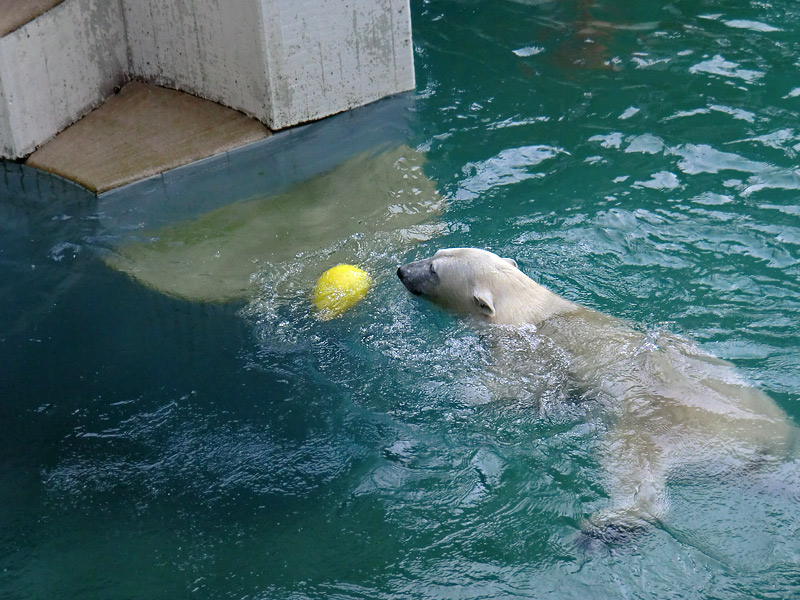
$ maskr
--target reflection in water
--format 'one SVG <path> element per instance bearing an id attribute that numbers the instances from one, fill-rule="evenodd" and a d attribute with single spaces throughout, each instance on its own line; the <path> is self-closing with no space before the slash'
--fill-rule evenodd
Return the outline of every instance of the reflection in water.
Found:
<path id="1" fill-rule="evenodd" d="M 203 215 L 194 221 L 143 232 L 115 247 L 105 260 L 109 265 L 129 274 L 144 284 L 164 293 L 193 301 L 218 302 L 253 299 L 267 275 L 274 281 L 288 279 L 294 289 L 310 289 L 321 272 L 334 264 L 364 261 L 374 262 L 378 256 L 389 256 L 433 235 L 437 228 L 429 222 L 441 211 L 442 203 L 433 183 L 423 174 L 424 156 L 406 146 L 356 156 L 324 174 L 293 186 L 280 195 L 233 203 Z"/>

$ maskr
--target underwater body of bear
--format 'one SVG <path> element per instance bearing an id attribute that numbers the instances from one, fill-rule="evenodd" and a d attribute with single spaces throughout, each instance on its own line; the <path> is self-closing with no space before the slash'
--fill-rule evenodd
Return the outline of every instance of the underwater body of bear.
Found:
<path id="1" fill-rule="evenodd" d="M 497 344 L 514 343 L 515 332 L 523 329 L 548 342 L 543 347 L 564 352 L 571 385 L 587 395 L 603 398 L 611 418 L 600 459 L 609 501 L 607 508 L 592 515 L 582 526 L 585 535 L 607 542 L 626 537 L 650 523 L 661 523 L 668 511 L 667 476 L 673 469 L 712 462 L 716 466 L 761 470 L 791 458 L 798 430 L 770 397 L 745 383 L 731 364 L 705 353 L 686 339 L 667 334 L 653 338 L 618 319 L 568 301 L 533 281 L 518 269 L 516 262 L 484 250 L 469 248 L 440 249 L 434 256 L 399 267 L 398 276 L 410 293 L 423 296 L 443 308 L 499 325 L 493 338 Z M 530 356 L 532 362 L 542 357 Z"/>

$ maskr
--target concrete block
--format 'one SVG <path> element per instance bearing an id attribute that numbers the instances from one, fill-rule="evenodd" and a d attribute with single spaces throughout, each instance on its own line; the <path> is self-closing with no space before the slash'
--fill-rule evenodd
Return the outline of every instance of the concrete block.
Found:
<path id="1" fill-rule="evenodd" d="M 275 130 L 335 114 L 414 87 L 413 55 L 409 4 L 408 0 L 261 0 L 264 20 L 270 115 L 268 125 Z"/>
<path id="2" fill-rule="evenodd" d="M 275 131 L 338 113 L 414 87 L 409 0 L 13 0 L 24 4 L 29 17 L 46 6 L 53 7 L 19 27 L 22 4 L 14 4 L 15 21 L 5 28 L 18 27 L 0 38 L 0 157 L 23 158 L 111 96 L 115 88 L 134 78 L 185 91 L 251 115 Z"/>
<path id="3" fill-rule="evenodd" d="M 268 101 L 261 11 L 257 0 L 126 0 L 124 4 L 132 76 L 160 85 L 186 91 L 239 110 L 269 124 Z"/>
<path id="4" fill-rule="evenodd" d="M 63 1 L 64 0 L 0 0 L 0 37 L 4 36 L 27 23 Z"/>
<path id="5" fill-rule="evenodd" d="M 131 74 L 157 84 L 184 90 L 252 115 L 276 130 L 338 113 L 414 87 L 409 0 L 231 0 L 223 4 L 215 0 L 124 0 Z"/>
<path id="6" fill-rule="evenodd" d="M 0 39 L 0 155 L 9 158 L 23 157 L 100 104 L 125 80 L 127 69 L 127 50 L 121 0 L 67 0 Z"/>

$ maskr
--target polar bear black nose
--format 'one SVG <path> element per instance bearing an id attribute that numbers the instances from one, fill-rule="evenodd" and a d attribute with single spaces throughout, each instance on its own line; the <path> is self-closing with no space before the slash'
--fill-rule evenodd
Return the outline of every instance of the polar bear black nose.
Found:
<path id="1" fill-rule="evenodd" d="M 421 291 L 413 283 L 409 275 L 409 265 L 403 265 L 397 269 L 397 273 L 398 277 L 403 284 L 408 290 L 410 292 L 415 295 L 421 295 Z"/>

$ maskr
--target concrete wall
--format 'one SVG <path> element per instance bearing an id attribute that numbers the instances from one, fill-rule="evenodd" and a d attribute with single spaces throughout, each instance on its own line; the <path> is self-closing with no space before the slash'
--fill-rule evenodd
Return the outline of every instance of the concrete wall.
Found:
<path id="1" fill-rule="evenodd" d="M 0 39 L 0 155 L 8 159 L 25 156 L 110 96 L 114 87 L 134 78 L 186 91 L 254 116 L 275 130 L 335 114 L 414 87 L 409 0 L 64 0 L 61 4 Z"/>
<path id="2" fill-rule="evenodd" d="M 125 79 L 128 64 L 121 0 L 68 0 L 0 39 L 0 155 L 9 159 L 24 156 L 98 105 Z"/>
<path id="3" fill-rule="evenodd" d="M 261 0 L 265 32 L 267 66 L 270 84 L 270 117 L 268 123 L 275 130 L 297 123 L 313 120 L 352 108 L 398 92 L 413 89 L 414 79 L 409 0 Z"/>
<path id="4" fill-rule="evenodd" d="M 125 0 L 131 74 L 148 81 L 190 92 L 240 110 L 261 120 L 274 130 L 335 114 L 414 87 L 409 0 L 228 0 L 223 5 L 217 0 Z"/>
<path id="5" fill-rule="evenodd" d="M 265 64 L 261 6 L 259 0 L 124 0 L 131 75 L 149 82 L 189 92 L 239 110 L 257 118 L 269 126 L 267 79 Z"/>

